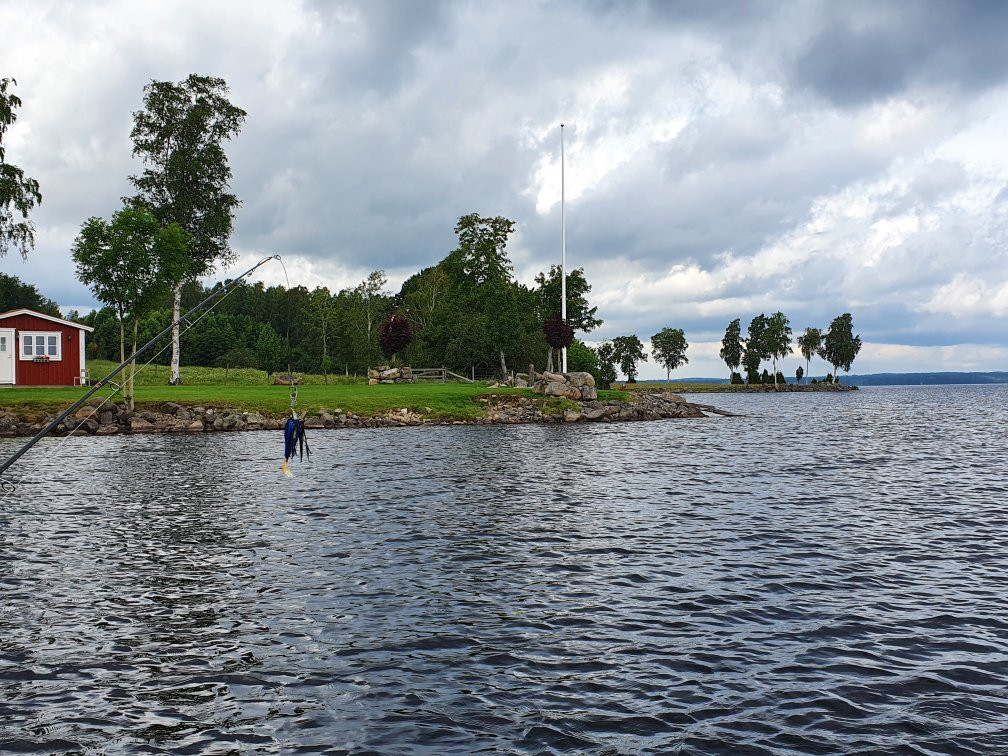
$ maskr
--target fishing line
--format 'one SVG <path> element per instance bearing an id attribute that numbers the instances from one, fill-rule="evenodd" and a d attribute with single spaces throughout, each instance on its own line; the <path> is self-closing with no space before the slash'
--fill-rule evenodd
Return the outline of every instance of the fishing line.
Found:
<path id="1" fill-rule="evenodd" d="M 173 327 L 185 324 L 185 330 L 179 334 L 186 333 L 230 295 L 242 280 L 270 260 L 282 261 L 279 255 L 273 255 L 262 260 L 219 290 L 214 291 L 160 332 L 95 384 L 93 388 L 52 420 L 14 454 L 0 465 L 0 491 L 4 494 L 0 499 L 1 504 L 27 479 L 32 468 L 22 475 L 17 484 L 3 476 L 9 468 L 40 440 L 51 432 L 62 422 L 81 407 L 102 388 L 110 385 L 114 390 L 69 432 L 64 437 L 57 437 L 61 442 L 71 436 L 102 407 L 121 391 L 122 385 L 111 380 L 139 356 L 168 334 Z M 168 348 L 168 343 L 134 373 L 134 377 L 153 362 Z M 190 320 L 191 316 L 206 308 L 195 320 Z M 218 295 L 217 301 L 207 306 Z M 64 444 L 58 444 L 57 449 L 61 449 Z"/>

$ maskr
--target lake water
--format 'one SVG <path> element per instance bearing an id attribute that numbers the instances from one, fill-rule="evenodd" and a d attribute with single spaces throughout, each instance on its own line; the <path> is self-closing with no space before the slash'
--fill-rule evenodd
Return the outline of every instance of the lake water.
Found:
<path id="1" fill-rule="evenodd" d="M 288 481 L 278 473 L 283 441 L 279 432 L 51 440 L 15 468 L 30 477 L 0 504 L 0 751 L 437 753 L 511 752 L 662 753 L 1008 753 L 1008 386 L 866 388 L 852 394 L 715 395 L 699 398 L 745 417 L 581 426 L 481 426 L 308 432 L 313 454 Z"/>

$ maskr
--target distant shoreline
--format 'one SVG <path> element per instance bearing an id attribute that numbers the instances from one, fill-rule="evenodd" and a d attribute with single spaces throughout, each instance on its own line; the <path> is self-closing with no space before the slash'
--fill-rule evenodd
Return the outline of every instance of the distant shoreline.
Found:
<path id="1" fill-rule="evenodd" d="M 797 385 L 793 384 L 764 385 L 760 384 L 701 383 L 663 383 L 654 383 L 619 384 L 614 386 L 616 390 L 631 392 L 641 392 L 661 390 L 674 390 L 678 393 L 827 393 L 857 391 L 859 386 L 844 384 L 822 383 Z"/>

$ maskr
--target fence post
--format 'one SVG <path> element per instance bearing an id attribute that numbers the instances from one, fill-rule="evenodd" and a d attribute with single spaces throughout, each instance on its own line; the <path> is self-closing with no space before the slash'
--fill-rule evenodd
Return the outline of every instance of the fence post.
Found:
<path id="1" fill-rule="evenodd" d="M 532 388 L 535 381 L 535 371 L 534 364 L 530 363 L 528 367 L 528 384 L 529 388 Z"/>

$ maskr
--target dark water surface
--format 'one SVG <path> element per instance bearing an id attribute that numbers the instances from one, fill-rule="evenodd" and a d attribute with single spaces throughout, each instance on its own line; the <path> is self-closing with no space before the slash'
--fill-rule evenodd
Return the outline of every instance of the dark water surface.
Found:
<path id="1" fill-rule="evenodd" d="M 416 428 L 312 432 L 312 462 L 295 465 L 292 481 L 279 476 L 280 433 L 116 437 L 47 442 L 18 469 L 33 476 L 0 504 L 0 751 L 121 752 L 352 752 L 821 753 L 1006 753 L 1008 743 L 1008 387 L 868 388 L 845 395 L 714 396 L 703 399 L 747 416 L 610 425 Z"/>

